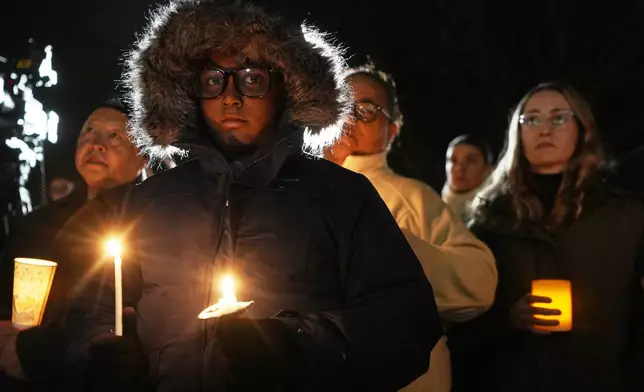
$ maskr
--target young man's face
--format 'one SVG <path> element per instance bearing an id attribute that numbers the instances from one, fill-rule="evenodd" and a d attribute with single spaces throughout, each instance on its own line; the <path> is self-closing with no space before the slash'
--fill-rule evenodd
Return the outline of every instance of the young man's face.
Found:
<path id="1" fill-rule="evenodd" d="M 220 85 L 224 87 L 220 94 L 213 98 L 202 98 L 200 102 L 204 118 L 219 143 L 232 150 L 255 145 L 261 145 L 263 141 L 272 140 L 276 132 L 275 127 L 280 108 L 279 102 L 280 98 L 279 89 L 275 80 L 270 80 L 268 91 L 260 96 L 252 97 L 253 91 L 263 91 L 261 85 L 266 82 L 266 77 L 273 78 L 271 74 L 260 69 L 247 74 L 239 73 L 238 84 L 244 84 L 246 89 L 244 96 L 238 89 L 232 75 L 223 76 L 217 70 L 229 71 L 250 68 L 234 56 L 215 54 L 210 57 L 211 67 L 214 71 L 204 71 L 199 75 L 201 90 Z"/>
<path id="2" fill-rule="evenodd" d="M 75 159 L 76 168 L 92 193 L 127 183 L 135 179 L 144 165 L 146 159 L 139 155 L 139 151 L 129 139 L 126 133 L 127 116 L 118 110 L 107 108 L 99 108 L 92 113 L 85 123 L 78 138 Z"/>
<path id="3" fill-rule="evenodd" d="M 460 143 L 448 149 L 446 159 L 446 169 L 448 185 L 452 191 L 460 193 L 472 191 L 477 188 L 485 181 L 491 170 L 491 168 L 482 152 L 478 147 L 464 143 Z"/>

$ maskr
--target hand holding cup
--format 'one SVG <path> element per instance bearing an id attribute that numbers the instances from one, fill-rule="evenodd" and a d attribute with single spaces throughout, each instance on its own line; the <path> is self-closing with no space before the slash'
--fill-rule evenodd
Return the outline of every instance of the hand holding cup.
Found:
<path id="1" fill-rule="evenodd" d="M 537 306 L 541 303 L 548 304 L 552 302 L 551 298 L 543 296 L 537 296 L 530 294 L 526 294 L 517 301 L 513 306 L 510 313 L 512 323 L 515 328 L 529 331 L 535 334 L 544 335 L 550 334 L 549 331 L 538 329 L 539 326 L 546 327 L 555 327 L 559 325 L 559 321 L 554 319 L 542 319 L 535 316 L 557 316 L 561 315 L 561 310 L 557 309 L 550 309 Z"/>

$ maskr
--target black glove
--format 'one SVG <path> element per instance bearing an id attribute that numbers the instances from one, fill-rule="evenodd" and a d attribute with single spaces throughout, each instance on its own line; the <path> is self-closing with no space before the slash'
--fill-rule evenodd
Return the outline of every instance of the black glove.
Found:
<path id="1" fill-rule="evenodd" d="M 219 320 L 216 331 L 217 339 L 228 361 L 227 374 L 227 381 L 229 389 L 234 391 L 249 390 L 275 390 L 286 391 L 293 390 L 294 372 L 294 365 L 297 361 L 297 351 L 295 339 L 295 332 L 291 330 L 280 320 L 272 319 L 264 319 L 256 320 L 231 316 L 224 316 Z"/>
<path id="2" fill-rule="evenodd" d="M 111 333 L 99 335 L 92 340 L 89 350 L 89 361 L 86 373 L 86 389 L 93 392 L 114 392 L 145 391 L 148 387 L 148 358 L 136 334 L 136 313 L 130 307 L 131 311 L 124 311 L 124 336 L 117 336 Z"/>

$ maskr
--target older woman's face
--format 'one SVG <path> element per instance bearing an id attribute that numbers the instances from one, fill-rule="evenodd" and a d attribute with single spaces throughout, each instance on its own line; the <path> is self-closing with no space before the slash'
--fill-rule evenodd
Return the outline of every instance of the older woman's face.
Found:
<path id="1" fill-rule="evenodd" d="M 564 96 L 558 92 L 546 90 L 535 93 L 526 103 L 520 121 L 520 134 L 523 153 L 534 172 L 544 174 L 552 174 L 562 172 L 574 153 L 578 142 L 579 132 L 574 113 Z"/>
<path id="2" fill-rule="evenodd" d="M 139 151 L 126 134 L 127 116 L 121 112 L 111 108 L 102 107 L 94 111 L 89 117 L 85 123 L 78 138 L 75 159 L 76 168 L 89 188 L 90 192 L 103 190 L 132 181 L 138 176 L 145 163 L 145 158 L 140 155 Z"/>

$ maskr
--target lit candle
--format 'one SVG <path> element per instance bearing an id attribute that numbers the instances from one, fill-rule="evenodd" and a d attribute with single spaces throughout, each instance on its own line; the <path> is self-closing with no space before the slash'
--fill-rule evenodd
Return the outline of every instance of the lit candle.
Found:
<path id="1" fill-rule="evenodd" d="M 251 305 L 254 301 L 244 302 L 238 302 L 235 293 L 235 282 L 233 278 L 227 275 L 222 278 L 220 282 L 220 288 L 222 292 L 222 296 L 217 303 L 203 310 L 198 316 L 199 319 L 206 319 L 218 317 L 240 311 Z"/>
<path id="2" fill-rule="evenodd" d="M 114 279 L 115 301 L 115 336 L 123 336 L 123 327 L 122 320 L 123 310 L 122 287 L 122 261 L 121 257 L 122 247 L 120 242 L 115 239 L 109 239 L 106 245 L 109 254 L 114 258 Z"/>
<path id="3" fill-rule="evenodd" d="M 559 320 L 559 326 L 535 326 L 536 329 L 555 332 L 568 331 L 572 330 L 572 312 L 571 283 L 567 280 L 534 280 L 532 283 L 532 295 L 539 296 L 548 297 L 552 299 L 552 303 L 533 303 L 535 307 L 551 309 L 557 309 L 561 311 L 561 315 L 551 316 L 535 315 L 536 318 L 547 320 Z"/>
<path id="4" fill-rule="evenodd" d="M 230 276 L 225 276 L 221 281 L 220 285 L 223 297 L 219 299 L 219 303 L 223 305 L 233 305 L 237 303 L 237 300 L 234 291 L 234 279 Z"/>

